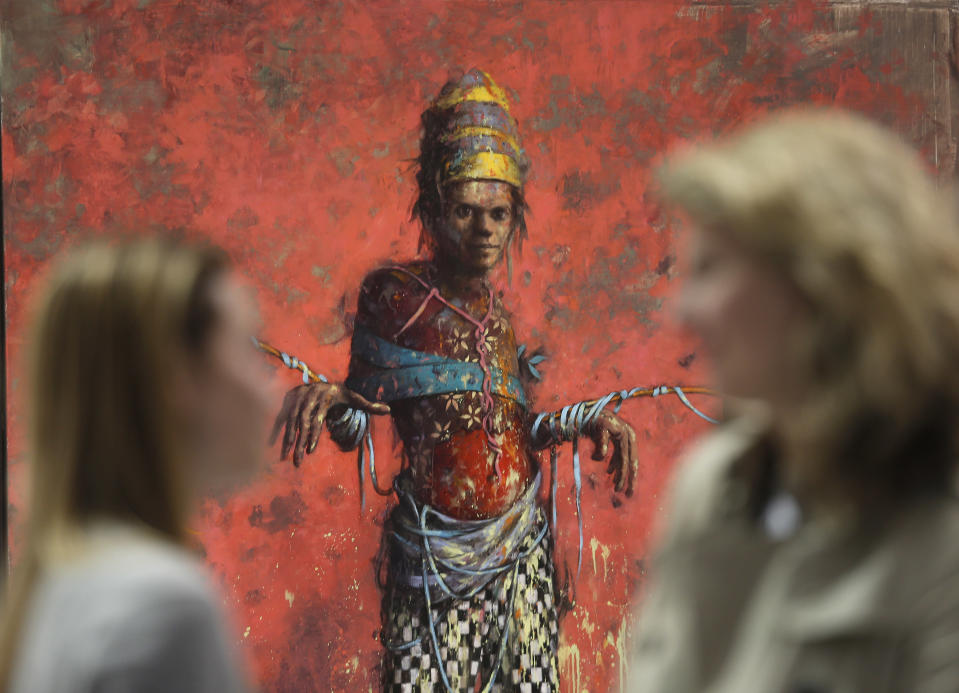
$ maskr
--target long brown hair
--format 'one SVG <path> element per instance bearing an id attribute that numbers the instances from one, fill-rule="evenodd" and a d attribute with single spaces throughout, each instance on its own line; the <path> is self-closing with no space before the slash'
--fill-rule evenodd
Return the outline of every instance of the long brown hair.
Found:
<path id="1" fill-rule="evenodd" d="M 29 454 L 31 483 L 25 548 L 11 579 L 0 631 L 0 686 L 8 686 L 20 632 L 33 588 L 48 566 L 69 557 L 85 524 L 103 519 L 134 523 L 179 544 L 184 540 L 188 492 L 183 475 L 169 387 L 171 366 L 175 359 L 200 353 L 216 318 L 209 291 L 210 282 L 226 267 L 221 251 L 155 239 L 116 242 L 95 242 L 71 251 L 56 265 L 35 313 L 30 355 Z"/>

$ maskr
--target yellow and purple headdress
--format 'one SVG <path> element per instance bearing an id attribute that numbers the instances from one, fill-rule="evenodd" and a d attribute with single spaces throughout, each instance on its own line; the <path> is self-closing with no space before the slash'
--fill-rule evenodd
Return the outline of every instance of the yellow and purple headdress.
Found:
<path id="1" fill-rule="evenodd" d="M 510 105 L 505 93 L 486 72 L 474 68 L 462 77 L 447 83 L 421 118 L 423 127 L 416 177 L 419 193 L 412 209 L 413 216 L 421 219 L 424 234 L 420 243 L 430 245 L 429 235 L 442 214 L 442 187 L 447 184 L 467 180 L 493 180 L 507 183 L 514 187 L 515 217 L 515 238 L 520 241 L 527 235 L 524 214 L 526 206 L 523 190 L 529 165 L 520 143 L 516 121 L 510 112 Z"/>
<path id="2" fill-rule="evenodd" d="M 438 136 L 444 152 L 444 160 L 439 174 L 443 183 L 465 180 L 498 180 L 523 188 L 527 166 L 525 156 L 521 146 L 516 122 L 510 112 L 510 105 L 504 91 L 484 71 L 473 69 L 458 81 L 449 83 L 430 108 L 442 123 Z"/>

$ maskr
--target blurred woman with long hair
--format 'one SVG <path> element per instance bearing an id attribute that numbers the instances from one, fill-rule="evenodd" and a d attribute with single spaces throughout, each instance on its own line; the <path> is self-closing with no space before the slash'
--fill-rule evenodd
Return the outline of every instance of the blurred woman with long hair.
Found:
<path id="1" fill-rule="evenodd" d="M 630 690 L 654 693 L 942 692 L 959 690 L 959 506 L 954 495 L 959 426 L 959 234 L 951 203 L 912 150 L 893 135 L 857 116 L 810 110 L 780 115 L 712 146 L 678 157 L 665 169 L 663 190 L 690 221 L 688 263 L 680 310 L 685 323 L 697 333 L 734 414 L 680 465 L 657 543 L 634 644 Z"/>
<path id="2" fill-rule="evenodd" d="M 99 242 L 73 249 L 56 266 L 36 313 L 31 349 L 29 445 L 31 476 L 26 540 L 12 576 L 0 632 L 0 686 L 12 693 L 58 693 L 123 691 L 234 692 L 246 689 L 220 612 L 219 599 L 187 537 L 187 519 L 204 493 L 255 472 L 265 449 L 265 415 L 270 405 L 268 379 L 249 341 L 258 324 L 251 299 L 229 272 L 224 256 L 216 250 L 151 239 L 113 243 Z"/>

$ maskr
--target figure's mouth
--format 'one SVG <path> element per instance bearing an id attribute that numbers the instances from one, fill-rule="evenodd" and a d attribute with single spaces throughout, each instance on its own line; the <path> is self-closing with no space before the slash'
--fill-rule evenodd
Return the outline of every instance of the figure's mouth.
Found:
<path id="1" fill-rule="evenodd" d="M 499 248 L 499 246 L 494 244 L 481 243 L 479 244 L 471 244 L 468 246 L 472 249 L 489 250 L 495 250 Z"/>

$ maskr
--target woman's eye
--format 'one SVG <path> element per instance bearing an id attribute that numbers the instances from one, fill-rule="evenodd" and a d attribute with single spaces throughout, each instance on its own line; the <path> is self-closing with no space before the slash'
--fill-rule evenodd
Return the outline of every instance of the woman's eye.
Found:
<path id="1" fill-rule="evenodd" d="M 491 216 L 494 221 L 500 222 L 508 220 L 510 217 L 510 210 L 505 207 L 497 207 L 491 211 Z"/>
<path id="2" fill-rule="evenodd" d="M 455 216 L 460 219 L 466 219 L 470 217 L 472 213 L 472 211 L 470 207 L 466 205 L 457 205 L 454 210 Z"/>
<path id="3" fill-rule="evenodd" d="M 711 255 L 699 255 L 694 260 L 692 264 L 692 270 L 694 274 L 699 275 L 709 274 L 717 266 L 717 259 Z"/>

